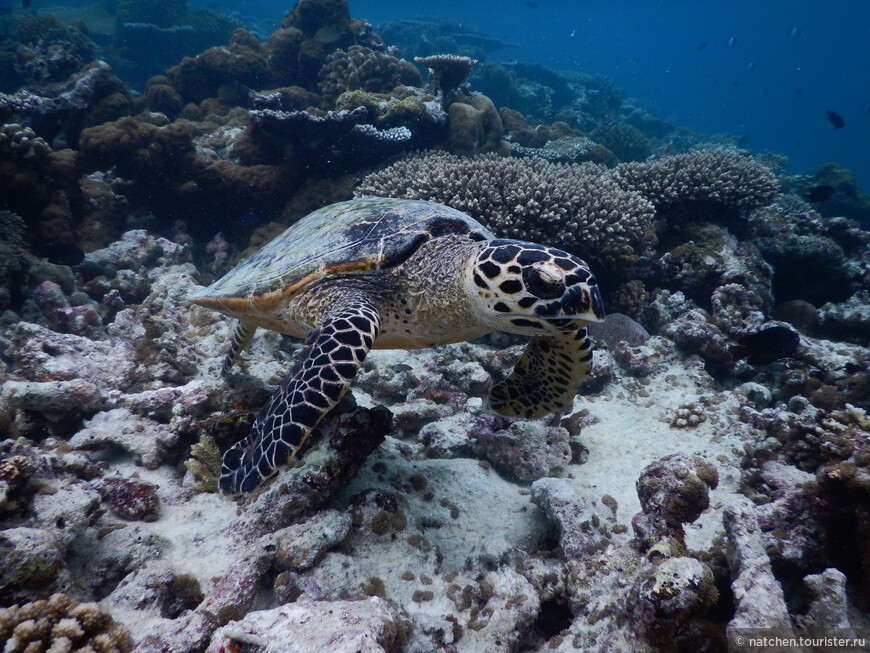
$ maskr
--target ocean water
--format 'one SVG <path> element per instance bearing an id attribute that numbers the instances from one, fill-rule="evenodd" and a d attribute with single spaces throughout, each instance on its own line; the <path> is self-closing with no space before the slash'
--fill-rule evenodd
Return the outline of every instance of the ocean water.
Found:
<path id="1" fill-rule="evenodd" d="M 726 132 L 745 137 L 748 148 L 787 155 L 792 172 L 810 173 L 826 161 L 836 161 L 854 171 L 860 187 L 870 189 L 870 1 L 844 0 L 834 3 L 803 0 L 656 1 L 652 0 L 514 0 L 495 2 L 443 0 L 437 3 L 399 0 L 350 0 L 351 15 L 377 25 L 392 18 L 440 16 L 469 23 L 482 32 L 517 45 L 492 54 L 492 59 L 542 63 L 545 67 L 607 75 L 628 95 L 651 103 L 666 120 L 708 134 Z M 241 7 L 230 3 L 220 6 L 220 11 L 238 11 L 240 16 L 278 21 L 289 6 L 271 1 L 248 0 Z M 826 110 L 833 110 L 844 118 L 845 128 L 836 130 L 827 120 Z"/>

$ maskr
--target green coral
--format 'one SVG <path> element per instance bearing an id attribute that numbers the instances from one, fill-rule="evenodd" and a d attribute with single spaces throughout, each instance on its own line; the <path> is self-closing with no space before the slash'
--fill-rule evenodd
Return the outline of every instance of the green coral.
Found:
<path id="1" fill-rule="evenodd" d="M 201 492 L 217 492 L 222 460 L 221 454 L 213 437 L 203 432 L 198 442 L 191 449 L 191 457 L 184 462 L 185 466 L 195 477 L 195 487 Z"/>
<path id="2" fill-rule="evenodd" d="M 426 103 L 426 96 L 422 97 L 412 93 L 402 97 L 398 97 L 358 90 L 343 92 L 336 101 L 336 110 L 352 110 L 361 106 L 366 108 L 375 125 L 385 128 L 403 126 L 411 126 L 423 124 L 434 124 L 436 120 Z"/>

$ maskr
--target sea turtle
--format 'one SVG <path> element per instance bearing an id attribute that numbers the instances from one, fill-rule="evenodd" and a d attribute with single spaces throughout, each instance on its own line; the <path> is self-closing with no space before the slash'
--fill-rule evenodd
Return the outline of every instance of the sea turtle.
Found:
<path id="1" fill-rule="evenodd" d="M 469 340 L 497 330 L 533 336 L 510 376 L 490 389 L 489 408 L 501 416 L 533 418 L 569 408 L 592 360 L 585 325 L 603 319 L 604 309 L 596 281 L 585 262 L 564 251 L 523 241 L 499 239 L 474 219 L 455 209 L 428 201 L 381 198 L 360 198 L 326 206 L 306 216 L 210 286 L 193 294 L 190 301 L 240 320 L 221 372 L 227 371 L 259 326 L 308 340 L 291 374 L 259 413 L 249 435 L 224 453 L 219 487 L 229 493 L 249 492 L 295 456 L 309 433 L 346 392 L 370 348 L 417 348 Z"/>

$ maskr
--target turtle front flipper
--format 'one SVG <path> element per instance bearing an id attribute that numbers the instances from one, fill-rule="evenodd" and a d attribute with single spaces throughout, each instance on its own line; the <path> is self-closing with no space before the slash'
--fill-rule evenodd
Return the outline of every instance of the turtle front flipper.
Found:
<path id="1" fill-rule="evenodd" d="M 257 328 L 255 325 L 241 321 L 239 321 L 237 325 L 227 353 L 220 370 L 221 376 L 225 376 L 238 358 L 241 353 L 251 340 Z"/>
<path id="2" fill-rule="evenodd" d="M 557 411 L 567 411 L 573 404 L 573 400 L 591 366 L 592 353 L 585 327 L 572 332 L 545 337 L 535 337 L 531 339 L 510 375 L 490 389 L 489 404 L 492 411 L 502 416 L 535 419 Z"/>
<path id="3" fill-rule="evenodd" d="M 334 308 L 321 325 L 310 333 L 306 345 L 289 377 L 273 395 L 258 415 L 248 436 L 234 445 L 224 454 L 219 487 L 229 493 L 249 492 L 289 462 L 302 446 L 306 438 L 324 415 L 338 403 L 348 388 L 377 336 L 380 321 L 377 309 L 365 297 L 353 297 Z"/>

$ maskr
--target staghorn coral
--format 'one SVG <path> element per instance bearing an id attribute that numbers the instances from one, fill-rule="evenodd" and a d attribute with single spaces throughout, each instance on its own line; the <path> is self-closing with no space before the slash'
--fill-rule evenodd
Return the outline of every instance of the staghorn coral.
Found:
<path id="1" fill-rule="evenodd" d="M 626 163 L 618 166 L 616 176 L 623 187 L 640 193 L 656 207 L 657 212 L 669 212 L 691 203 L 702 203 L 722 206 L 743 213 L 771 204 L 779 195 L 778 182 L 768 168 L 749 157 L 721 149 L 709 149 L 690 153 L 670 156 L 647 162 Z"/>
<path id="2" fill-rule="evenodd" d="M 58 592 L 47 599 L 0 609 L 0 641 L 6 642 L 4 650 L 10 653 L 22 651 L 29 653 L 47 652 L 116 653 L 126 653 L 133 650 L 133 643 L 126 628 L 114 622 L 108 613 L 96 603 L 81 603 Z"/>
<path id="3" fill-rule="evenodd" d="M 485 223 L 500 236 L 552 244 L 596 262 L 607 261 L 619 247 L 630 248 L 629 260 L 645 248 L 653 212 L 652 205 L 637 193 L 621 188 L 608 170 L 594 164 L 571 165 L 553 164 L 540 159 L 511 159 L 490 155 L 463 157 L 434 152 L 411 156 L 366 177 L 355 192 L 357 197 L 371 195 L 437 201 L 466 212 Z"/>
<path id="4" fill-rule="evenodd" d="M 325 108 L 332 108 L 340 95 L 345 92 L 359 90 L 378 93 L 388 93 L 401 84 L 421 86 L 420 74 L 412 65 L 384 52 L 378 52 L 366 47 L 354 45 L 346 51 L 339 49 L 328 56 L 319 74 L 319 84 Z"/>

